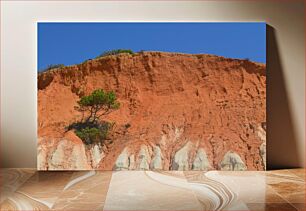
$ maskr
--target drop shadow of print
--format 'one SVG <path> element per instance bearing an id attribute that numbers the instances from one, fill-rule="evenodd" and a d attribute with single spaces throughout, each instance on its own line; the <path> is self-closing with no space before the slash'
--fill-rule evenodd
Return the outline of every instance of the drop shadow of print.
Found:
<path id="1" fill-rule="evenodd" d="M 284 78 L 284 72 L 280 58 L 276 35 L 276 31 L 271 25 L 267 25 L 266 37 L 267 41 L 267 113 L 267 170 L 283 168 L 290 168 L 299 167 L 299 162 L 297 148 L 297 140 L 292 119 L 292 114 L 291 114 L 287 89 Z"/>

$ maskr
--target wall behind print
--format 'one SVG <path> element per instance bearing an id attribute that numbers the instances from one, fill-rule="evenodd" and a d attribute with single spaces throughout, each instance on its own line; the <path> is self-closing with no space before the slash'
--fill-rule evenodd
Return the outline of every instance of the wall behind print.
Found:
<path id="1" fill-rule="evenodd" d="M 194 21 L 215 22 L 224 21 L 228 22 L 235 21 L 266 21 L 268 25 L 267 38 L 267 74 L 268 78 L 267 99 L 268 108 L 267 113 L 268 132 L 267 137 L 267 155 L 268 169 L 282 167 L 295 167 L 304 166 L 305 148 L 305 100 L 305 40 L 304 5 L 303 1 L 282 1 L 171 1 L 166 2 L 158 1 L 147 2 L 143 1 L 126 2 L 121 1 L 115 2 L 93 1 L 89 2 L 75 1 L 62 2 L 58 1 L 1 1 L 1 159 L 2 167 L 25 167 L 36 168 L 37 98 L 36 84 L 37 42 L 36 21 L 161 21 Z"/>

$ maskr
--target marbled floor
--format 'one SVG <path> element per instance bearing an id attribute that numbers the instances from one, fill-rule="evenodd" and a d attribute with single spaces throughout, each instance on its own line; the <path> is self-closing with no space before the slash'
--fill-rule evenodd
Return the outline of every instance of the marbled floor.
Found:
<path id="1" fill-rule="evenodd" d="M 278 210 L 305 210 L 305 169 L 293 169 L 262 172 L 231 172 L 211 171 L 207 172 L 195 171 L 163 171 L 159 172 L 147 171 L 119 171 L 115 172 L 107 171 L 59 172 L 38 172 L 33 169 L 1 169 L 0 175 L 1 183 L 1 210 L 128 210 Z"/>

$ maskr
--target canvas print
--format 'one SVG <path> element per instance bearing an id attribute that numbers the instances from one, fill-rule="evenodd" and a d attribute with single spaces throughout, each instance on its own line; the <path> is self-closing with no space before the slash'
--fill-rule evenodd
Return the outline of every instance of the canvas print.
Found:
<path id="1" fill-rule="evenodd" d="M 266 24 L 261 22 L 243 23 L 49 23 L 38 23 L 38 74 L 37 78 L 38 98 L 38 123 L 37 168 L 41 170 L 198 170 L 204 171 L 213 170 L 266 170 Z"/>

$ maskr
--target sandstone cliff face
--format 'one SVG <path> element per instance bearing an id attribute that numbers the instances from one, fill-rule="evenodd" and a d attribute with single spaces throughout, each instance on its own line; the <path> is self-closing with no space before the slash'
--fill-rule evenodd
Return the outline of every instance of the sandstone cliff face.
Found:
<path id="1" fill-rule="evenodd" d="M 266 70 L 264 65 L 245 60 L 230 59 L 211 55 L 197 55 L 154 52 L 145 52 L 132 55 L 121 54 L 88 61 L 81 64 L 53 70 L 38 74 L 38 168 L 53 170 L 71 169 L 140 170 L 191 170 L 208 170 L 212 169 L 233 170 L 265 170 L 265 154 L 266 137 L 265 133 L 266 111 Z M 80 97 L 89 94 L 94 90 L 99 88 L 115 91 L 121 104 L 120 109 L 108 115 L 106 120 L 116 122 L 116 126 L 112 140 L 103 145 L 85 146 L 79 138 L 71 131 L 66 131 L 65 127 L 81 118 L 81 114 L 74 109 Z M 128 123 L 130 128 L 124 128 Z"/>

